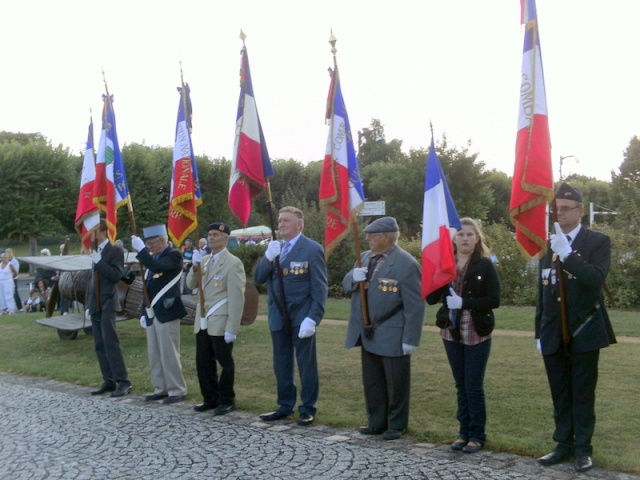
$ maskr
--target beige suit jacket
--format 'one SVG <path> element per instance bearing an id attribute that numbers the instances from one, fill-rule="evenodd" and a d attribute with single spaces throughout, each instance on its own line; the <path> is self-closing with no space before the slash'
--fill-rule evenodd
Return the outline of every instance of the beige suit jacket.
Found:
<path id="1" fill-rule="evenodd" d="M 202 285 L 205 301 L 205 315 L 210 308 L 226 297 L 228 302 L 219 307 L 207 320 L 207 331 L 210 336 L 223 336 L 225 331 L 237 334 L 240 326 L 244 305 L 244 296 L 246 277 L 242 261 L 225 249 L 213 265 L 213 255 L 207 255 L 203 257 L 202 264 L 198 267 L 202 268 Z M 199 292 L 195 299 L 197 304 L 194 326 L 194 333 L 198 333 L 200 329 L 201 306 Z M 193 289 L 198 287 L 198 274 L 191 269 L 187 277 L 187 288 Z"/>

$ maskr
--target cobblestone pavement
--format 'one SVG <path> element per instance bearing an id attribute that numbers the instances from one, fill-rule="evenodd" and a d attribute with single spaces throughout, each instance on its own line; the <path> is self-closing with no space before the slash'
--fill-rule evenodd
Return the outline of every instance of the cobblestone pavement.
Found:
<path id="1" fill-rule="evenodd" d="M 236 411 L 221 417 L 194 412 L 191 404 L 184 403 L 167 406 L 157 403 L 146 403 L 141 395 L 130 395 L 121 399 L 89 396 L 89 388 L 41 379 L 0 373 L 0 480 L 38 479 L 93 480 L 110 478 L 125 479 L 312 479 L 519 479 L 555 479 L 594 478 L 610 480 L 640 480 L 639 477 L 597 469 L 581 475 L 575 474 L 571 463 L 544 469 L 531 458 L 485 451 L 471 455 L 452 452 L 449 447 L 412 443 L 403 439 L 389 442 L 361 435 L 354 431 L 333 429 L 320 425 L 300 428 L 292 419 L 269 424 L 262 422 L 254 415 Z"/>

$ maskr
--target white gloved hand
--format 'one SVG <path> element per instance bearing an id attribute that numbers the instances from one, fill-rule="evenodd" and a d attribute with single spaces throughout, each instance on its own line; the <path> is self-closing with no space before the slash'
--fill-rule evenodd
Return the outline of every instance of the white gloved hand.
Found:
<path id="1" fill-rule="evenodd" d="M 571 252 L 571 247 L 565 235 L 562 231 L 558 222 L 555 222 L 554 225 L 556 234 L 550 236 L 550 242 L 552 251 L 557 254 L 561 261 L 564 261 Z"/>
<path id="2" fill-rule="evenodd" d="M 91 310 L 87 309 L 85 311 L 85 319 L 89 321 L 91 320 L 91 316 L 90 311 Z"/>
<path id="3" fill-rule="evenodd" d="M 92 262 L 93 264 L 97 264 L 101 259 L 101 254 L 97 252 L 92 252 L 91 255 Z"/>
<path id="4" fill-rule="evenodd" d="M 131 241 L 132 247 L 133 249 L 139 252 L 141 251 L 145 248 L 145 244 L 143 240 L 139 237 L 134 235 L 131 236 Z"/>
<path id="5" fill-rule="evenodd" d="M 140 326 L 144 329 L 148 328 L 147 327 L 147 317 L 143 315 L 142 317 L 141 315 L 139 322 L 140 320 Z"/>
<path id="6" fill-rule="evenodd" d="M 315 334 L 316 328 L 316 322 L 307 316 L 302 322 L 300 326 L 299 333 L 299 338 L 305 338 L 310 337 Z"/>
<path id="7" fill-rule="evenodd" d="M 273 240 L 269 242 L 267 249 L 265 253 L 265 256 L 269 262 L 272 262 L 275 258 L 276 256 L 280 255 L 281 250 L 282 246 L 281 242 Z"/>
<path id="8" fill-rule="evenodd" d="M 406 355 L 410 355 L 414 353 L 416 351 L 417 347 L 409 344 L 404 343 L 402 344 L 403 354 Z"/>
<path id="9" fill-rule="evenodd" d="M 462 297 L 456 294 L 454 290 L 450 286 L 449 290 L 451 295 L 446 297 L 447 306 L 450 310 L 454 310 L 461 309 L 462 307 Z"/>
<path id="10" fill-rule="evenodd" d="M 541 354 L 542 352 L 541 340 L 540 339 L 536 339 L 536 345 L 537 349 Z"/>
<path id="11" fill-rule="evenodd" d="M 199 250 L 194 250 L 191 261 L 193 262 L 191 263 L 195 266 L 199 265 L 202 261 L 202 255 Z"/>
<path id="12" fill-rule="evenodd" d="M 237 335 L 233 333 L 225 331 L 224 335 L 224 339 L 227 344 L 234 342 L 237 338 Z"/>
<path id="13" fill-rule="evenodd" d="M 366 276 L 368 271 L 368 267 L 355 267 L 353 270 L 353 281 L 356 282 L 361 282 L 366 280 Z"/>

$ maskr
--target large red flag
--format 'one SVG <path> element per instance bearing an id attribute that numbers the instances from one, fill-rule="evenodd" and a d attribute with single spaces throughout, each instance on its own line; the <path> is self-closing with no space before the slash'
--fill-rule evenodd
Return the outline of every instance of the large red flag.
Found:
<path id="1" fill-rule="evenodd" d="M 234 215 L 246 226 L 250 217 L 252 199 L 265 189 L 267 184 L 267 177 L 273 176 L 273 169 L 271 164 L 258 114 L 257 107 L 254 95 L 248 58 L 247 49 L 243 46 L 241 54 L 240 84 L 241 88 L 236 119 L 236 134 L 232 160 L 228 200 L 229 207 Z"/>
<path id="2" fill-rule="evenodd" d="M 510 218 L 516 229 L 516 240 L 519 248 L 527 258 L 546 252 L 547 222 L 546 203 L 553 201 L 553 181 L 550 140 L 545 88 L 535 0 L 521 0 L 522 8 L 522 21 L 525 25 L 525 32 L 523 54 L 518 127 L 516 146 L 516 156 L 510 204 Z"/>
<path id="3" fill-rule="evenodd" d="M 79 235 L 85 252 L 91 251 L 91 231 L 98 225 L 100 218 L 99 213 L 99 209 L 93 201 L 94 190 L 96 177 L 96 170 L 94 153 L 93 148 L 93 123 L 91 119 L 89 126 L 88 135 L 81 176 L 77 207 L 75 221 L 75 228 Z"/>
<path id="4" fill-rule="evenodd" d="M 197 169 L 191 141 L 191 111 L 190 88 L 187 84 L 178 88 L 180 99 L 176 128 L 175 142 L 173 152 L 173 167 L 168 219 L 168 234 L 175 246 L 180 246 L 189 235 L 197 229 L 197 208 L 202 202 L 200 191 Z"/>

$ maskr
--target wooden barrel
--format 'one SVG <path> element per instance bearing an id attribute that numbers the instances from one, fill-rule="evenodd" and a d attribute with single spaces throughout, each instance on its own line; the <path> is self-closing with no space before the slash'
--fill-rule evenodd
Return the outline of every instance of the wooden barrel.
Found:
<path id="1" fill-rule="evenodd" d="M 68 300 L 74 300 L 85 305 L 85 297 L 91 278 L 92 271 L 88 270 L 80 270 L 78 271 L 62 272 L 58 282 L 58 287 L 61 295 Z"/>

